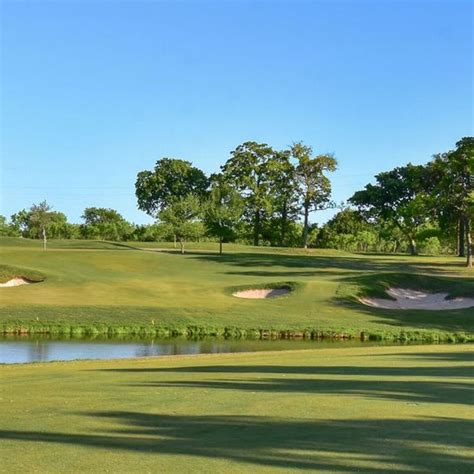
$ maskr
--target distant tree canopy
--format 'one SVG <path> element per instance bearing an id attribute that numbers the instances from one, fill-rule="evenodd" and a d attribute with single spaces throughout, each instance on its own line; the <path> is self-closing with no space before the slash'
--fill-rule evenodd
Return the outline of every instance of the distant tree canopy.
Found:
<path id="1" fill-rule="evenodd" d="M 387 172 L 376 175 L 376 184 L 367 184 L 364 190 L 356 192 L 348 201 L 355 206 L 372 218 L 386 220 L 398 227 L 407 240 L 412 255 L 417 254 L 416 235 L 418 230 L 429 218 L 425 189 L 426 167 L 409 164 L 403 167 L 399 167 Z"/>
<path id="2" fill-rule="evenodd" d="M 134 230 L 133 226 L 129 223 L 116 211 L 112 209 L 102 208 L 90 207 L 85 209 L 82 218 L 84 221 L 80 228 L 81 235 L 85 238 L 89 239 L 112 240 L 127 240 L 131 238 Z"/>

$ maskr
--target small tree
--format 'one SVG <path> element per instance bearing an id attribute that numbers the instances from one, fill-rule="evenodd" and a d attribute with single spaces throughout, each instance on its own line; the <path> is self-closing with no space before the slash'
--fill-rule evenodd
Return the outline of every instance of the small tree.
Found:
<path id="1" fill-rule="evenodd" d="M 326 209 L 332 205 L 330 200 L 331 194 L 331 182 L 324 172 L 334 172 L 337 168 L 337 160 L 331 155 L 319 155 L 315 157 L 311 156 L 313 152 L 311 147 L 300 142 L 294 144 L 291 149 L 291 153 L 298 163 L 296 167 L 296 177 L 303 215 L 304 221 L 302 240 L 303 247 L 307 249 L 309 226 L 309 214 L 313 211 Z"/>
<path id="2" fill-rule="evenodd" d="M 41 235 L 43 239 L 43 249 L 46 250 L 47 244 L 47 231 L 52 222 L 53 214 L 51 211 L 52 207 L 48 205 L 46 201 L 44 201 L 37 205 L 33 204 L 30 209 L 29 216 L 29 220 L 32 226 L 37 227 L 40 231 Z"/>
<path id="3" fill-rule="evenodd" d="M 219 177 L 215 176 L 213 184 L 211 186 L 211 191 L 205 206 L 204 217 L 204 222 L 208 233 L 213 236 L 219 238 L 219 254 L 223 254 L 223 242 L 231 240 L 235 237 L 236 227 L 243 213 L 244 207 L 244 202 L 239 193 Z"/>
<path id="4" fill-rule="evenodd" d="M 197 220 L 201 213 L 201 208 L 200 201 L 194 194 L 189 194 L 181 198 L 174 199 L 168 206 L 160 212 L 158 216 L 160 221 L 169 225 L 180 244 L 181 254 L 185 254 L 184 243 L 187 239 L 198 237 L 202 233 L 202 228 Z"/>

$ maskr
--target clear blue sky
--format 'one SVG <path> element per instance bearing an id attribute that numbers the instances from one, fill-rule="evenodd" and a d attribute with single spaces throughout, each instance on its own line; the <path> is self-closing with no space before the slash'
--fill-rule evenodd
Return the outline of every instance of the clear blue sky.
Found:
<path id="1" fill-rule="evenodd" d="M 339 171 L 333 175 L 334 199 L 342 201 L 371 180 L 375 173 L 409 162 L 426 163 L 432 154 L 450 149 L 460 137 L 473 134 L 473 83 L 472 2 L 451 0 L 391 1 L 175 1 L 25 1 L 5 0 L 1 2 L 2 31 L 1 176 L 1 214 L 7 216 L 44 199 L 77 223 L 85 206 L 113 207 L 136 224 L 152 221 L 135 207 L 134 184 L 137 171 L 152 168 L 156 160 L 163 156 L 187 159 L 207 172 L 216 171 L 238 144 L 247 140 L 263 141 L 281 149 L 300 139 L 313 146 L 316 152 L 333 152 L 340 162 Z M 312 219 L 322 222 L 329 216 L 323 212 Z"/>

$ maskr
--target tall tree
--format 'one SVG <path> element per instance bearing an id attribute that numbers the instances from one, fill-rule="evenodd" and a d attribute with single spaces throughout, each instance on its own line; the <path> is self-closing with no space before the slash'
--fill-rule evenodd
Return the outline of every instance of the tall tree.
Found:
<path id="1" fill-rule="evenodd" d="M 298 199 L 296 179 L 296 170 L 294 164 L 290 161 L 291 153 L 288 149 L 283 151 L 275 151 L 268 163 L 268 171 L 270 195 L 273 212 L 272 220 L 279 226 L 279 233 L 278 244 L 282 246 L 286 245 L 286 240 L 290 222 L 296 218 L 298 213 Z"/>
<path id="2" fill-rule="evenodd" d="M 460 238 L 460 246 L 464 247 L 464 241 L 466 248 L 467 266 L 472 268 L 474 248 L 473 250 L 474 190 L 474 137 L 465 137 L 456 143 L 456 149 L 446 153 L 435 155 L 433 161 L 429 163 L 428 167 L 433 185 L 431 190 L 433 198 L 431 203 L 441 221 L 446 215 L 450 216 L 451 222 L 458 223 L 460 232 L 464 233 L 465 239 Z"/>
<path id="3" fill-rule="evenodd" d="M 156 162 L 154 170 L 150 171 L 142 171 L 138 173 L 135 185 L 138 208 L 144 211 L 154 217 L 174 201 L 190 194 L 200 197 L 204 195 L 208 187 L 209 182 L 204 172 L 194 166 L 188 161 L 179 159 L 163 158 Z"/>
<path id="4" fill-rule="evenodd" d="M 337 161 L 333 156 L 329 154 L 312 157 L 313 151 L 311 147 L 299 142 L 293 145 L 291 149 L 292 156 L 297 160 L 296 173 L 296 179 L 303 217 L 303 228 L 302 243 L 304 248 L 307 248 L 309 225 L 309 212 L 325 209 L 331 206 L 331 183 L 325 172 L 334 172 L 337 168 Z"/>
<path id="5" fill-rule="evenodd" d="M 407 240 L 412 255 L 417 254 L 416 239 L 416 234 L 421 225 L 425 223 L 429 218 L 427 207 L 427 197 L 425 189 L 426 175 L 426 168 L 420 165 L 409 164 L 405 166 L 396 168 L 390 171 L 381 173 L 376 176 L 376 184 L 367 184 L 365 189 L 357 192 L 348 201 L 357 206 L 360 210 L 377 219 L 387 220 L 399 228 Z"/>
<path id="6" fill-rule="evenodd" d="M 213 176 L 210 193 L 207 201 L 205 205 L 204 217 L 204 221 L 208 234 L 219 238 L 219 253 L 223 254 L 223 242 L 228 241 L 234 238 L 236 234 L 236 227 L 243 213 L 244 207 L 244 203 L 239 193 L 223 180 L 221 176 Z"/>
<path id="7" fill-rule="evenodd" d="M 32 205 L 29 212 L 29 222 L 40 230 L 41 235 L 43 239 L 43 249 L 46 250 L 47 244 L 47 231 L 52 222 L 53 217 L 53 213 L 51 211 L 52 207 L 45 201 L 41 202 L 41 203 Z"/>
<path id="8" fill-rule="evenodd" d="M 192 194 L 187 194 L 185 196 L 171 200 L 167 206 L 158 215 L 160 221 L 170 226 L 174 234 L 179 241 L 182 255 L 185 251 L 184 244 L 186 240 L 195 237 L 199 237 L 202 228 L 202 224 L 196 220 L 201 214 L 201 203 L 198 197 Z"/>
<path id="9" fill-rule="evenodd" d="M 269 193 L 270 180 L 269 182 L 268 164 L 274 153 L 273 149 L 267 144 L 262 144 L 251 141 L 239 145 L 235 150 L 231 152 L 231 158 L 221 167 L 224 178 L 228 183 L 241 193 L 245 201 L 245 215 L 248 221 L 252 222 L 253 232 L 253 242 L 258 247 L 262 231 L 263 222 L 271 212 L 271 201 Z"/>

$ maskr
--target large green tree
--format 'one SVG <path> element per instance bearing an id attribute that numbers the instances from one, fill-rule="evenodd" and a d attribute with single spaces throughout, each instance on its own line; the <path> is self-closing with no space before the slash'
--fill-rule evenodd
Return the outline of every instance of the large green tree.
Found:
<path id="1" fill-rule="evenodd" d="M 461 249 L 466 247 L 467 267 L 473 266 L 474 201 L 474 137 L 465 137 L 456 143 L 456 149 L 442 154 L 435 155 L 433 161 L 429 163 L 428 168 L 431 180 L 432 207 L 441 224 L 446 223 L 454 225 L 459 222 L 460 244 Z"/>
<path id="2" fill-rule="evenodd" d="M 429 213 L 427 207 L 428 200 L 426 189 L 427 172 L 425 167 L 420 165 L 410 164 L 376 175 L 376 183 L 366 185 L 364 190 L 358 191 L 348 201 L 356 206 L 363 212 L 370 216 L 379 220 L 386 220 L 398 227 L 407 240 L 411 255 L 417 254 L 416 235 L 420 227 L 429 220 Z"/>
<path id="3" fill-rule="evenodd" d="M 313 151 L 311 147 L 299 142 L 293 145 L 291 149 L 291 155 L 297 160 L 296 173 L 296 179 L 303 217 L 303 228 L 302 243 L 304 248 L 307 248 L 309 227 L 309 212 L 325 209 L 331 206 L 331 183 L 325 173 L 337 170 L 337 161 L 333 156 L 329 154 L 313 156 Z"/>
<path id="4" fill-rule="evenodd" d="M 179 159 L 163 158 L 156 162 L 155 168 L 151 171 L 144 170 L 138 173 L 135 185 L 136 195 L 139 209 L 154 217 L 173 202 L 186 196 L 192 194 L 197 197 L 203 196 L 207 190 L 209 182 L 204 172 L 194 166 L 188 161 Z"/>
<path id="5" fill-rule="evenodd" d="M 269 162 L 275 153 L 269 145 L 250 141 L 239 145 L 235 150 L 231 152 L 231 157 L 221 168 L 224 179 L 232 186 L 240 192 L 245 201 L 245 217 L 251 224 L 253 228 L 253 241 L 254 245 L 258 246 L 260 241 L 264 221 L 271 215 L 272 205 L 270 191 Z"/>
<path id="6" fill-rule="evenodd" d="M 269 160 L 267 168 L 268 172 L 270 196 L 270 200 L 272 208 L 272 220 L 271 224 L 276 226 L 278 230 L 278 245 L 283 246 L 288 244 L 287 239 L 290 223 L 296 219 L 298 214 L 298 199 L 295 167 L 291 161 L 291 153 L 288 149 L 281 151 L 275 151 Z"/>

